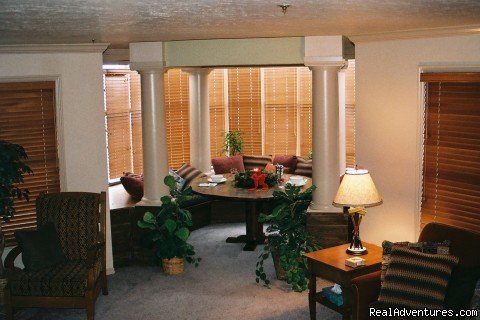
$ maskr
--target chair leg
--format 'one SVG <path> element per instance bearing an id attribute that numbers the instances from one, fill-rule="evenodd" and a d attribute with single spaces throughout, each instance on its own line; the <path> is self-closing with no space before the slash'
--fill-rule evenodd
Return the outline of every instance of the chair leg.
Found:
<path id="1" fill-rule="evenodd" d="M 10 290 L 7 286 L 4 290 L 5 297 L 4 295 L 5 301 L 4 300 L 5 305 L 4 306 L 5 310 L 6 320 L 13 320 L 14 310 L 13 306 L 12 306 Z"/>
<path id="2" fill-rule="evenodd" d="M 102 272 L 103 276 L 102 283 L 102 294 L 104 295 L 108 295 L 108 285 L 106 273 L 106 270 L 103 270 Z"/>
<path id="3" fill-rule="evenodd" d="M 95 314 L 95 301 L 92 301 L 87 304 L 86 312 L 87 316 L 87 320 L 94 320 Z"/>

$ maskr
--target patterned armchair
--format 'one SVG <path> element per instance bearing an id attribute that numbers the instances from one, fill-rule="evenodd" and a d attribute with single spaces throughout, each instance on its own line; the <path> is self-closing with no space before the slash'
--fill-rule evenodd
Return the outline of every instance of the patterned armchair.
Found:
<path id="1" fill-rule="evenodd" d="M 35 307 L 64 308 L 86 308 L 87 320 L 93 320 L 95 312 L 95 302 L 101 290 L 104 295 L 108 294 L 105 261 L 105 241 L 106 197 L 105 192 L 99 193 L 73 192 L 63 192 L 52 194 L 43 194 L 38 197 L 36 202 L 37 226 L 40 227 L 48 223 L 54 225 L 67 261 L 47 268 L 35 271 L 27 271 L 14 267 L 14 260 L 23 251 L 20 246 L 15 247 L 7 256 L 5 262 L 8 281 L 5 294 L 7 319 L 13 319 L 14 308 Z"/>

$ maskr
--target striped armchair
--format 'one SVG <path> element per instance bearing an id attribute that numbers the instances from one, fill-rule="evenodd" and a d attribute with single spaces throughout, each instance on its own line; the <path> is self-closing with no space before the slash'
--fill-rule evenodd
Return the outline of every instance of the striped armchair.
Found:
<path id="1" fill-rule="evenodd" d="M 62 249 L 67 261 L 40 270 L 28 271 L 14 267 L 14 260 L 23 251 L 20 246 L 15 247 L 8 255 L 5 261 L 8 282 L 5 294 L 7 319 L 13 319 L 14 309 L 25 307 L 78 308 L 86 308 L 87 320 L 93 320 L 95 312 L 95 302 L 101 289 L 104 295 L 108 294 L 105 261 L 105 217 L 106 193 L 64 192 L 52 194 L 41 194 L 36 200 L 37 223 L 38 227 L 48 224 L 53 224 L 57 230 Z"/>

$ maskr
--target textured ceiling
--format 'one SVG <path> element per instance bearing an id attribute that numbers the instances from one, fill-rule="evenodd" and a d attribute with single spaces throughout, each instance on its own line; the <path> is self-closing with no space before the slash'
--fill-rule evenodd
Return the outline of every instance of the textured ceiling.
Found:
<path id="1" fill-rule="evenodd" d="M 480 25 L 480 0 L 339 0 L 293 0 L 289 1 L 255 0 L 207 0 L 185 1 L 157 0 L 21 0 L 0 0 L 0 44 L 36 44 L 87 43 L 93 39 L 97 42 L 111 43 L 111 48 L 127 48 L 129 42 L 200 39 L 271 37 L 326 35 L 365 35 L 408 30 L 427 29 Z M 285 16 L 277 5 L 285 2 L 292 4 Z"/>

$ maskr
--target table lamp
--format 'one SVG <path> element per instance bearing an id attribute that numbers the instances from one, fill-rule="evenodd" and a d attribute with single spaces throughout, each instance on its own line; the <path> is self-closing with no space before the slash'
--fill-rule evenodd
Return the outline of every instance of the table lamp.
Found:
<path id="1" fill-rule="evenodd" d="M 376 206 L 382 204 L 382 199 L 373 182 L 368 170 L 358 169 L 347 169 L 345 174 L 343 177 L 336 195 L 333 202 L 333 206 L 344 207 L 349 207 L 348 212 L 354 227 L 352 240 L 347 252 L 348 254 L 359 255 L 367 254 L 367 249 L 362 246 L 359 233 L 359 228 L 362 218 L 366 213 L 365 208 Z"/>

